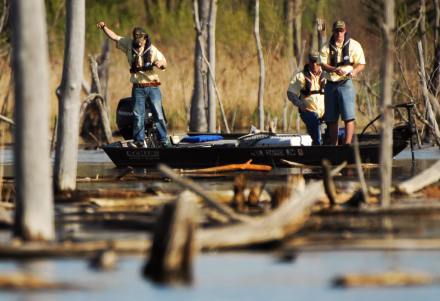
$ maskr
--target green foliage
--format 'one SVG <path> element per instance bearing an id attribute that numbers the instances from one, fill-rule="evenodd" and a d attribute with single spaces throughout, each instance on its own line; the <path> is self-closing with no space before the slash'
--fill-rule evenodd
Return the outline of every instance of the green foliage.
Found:
<path id="1" fill-rule="evenodd" d="M 96 51 L 101 47 L 103 36 L 96 28 L 96 23 L 101 20 L 105 21 L 114 31 L 121 35 L 127 35 L 131 34 L 131 29 L 135 26 L 146 26 L 140 22 L 143 16 L 138 13 L 143 11 L 143 6 L 141 1 L 127 0 L 97 0 L 93 1 L 86 1 L 86 44 L 89 51 Z M 138 8 L 139 4 L 141 9 Z"/>

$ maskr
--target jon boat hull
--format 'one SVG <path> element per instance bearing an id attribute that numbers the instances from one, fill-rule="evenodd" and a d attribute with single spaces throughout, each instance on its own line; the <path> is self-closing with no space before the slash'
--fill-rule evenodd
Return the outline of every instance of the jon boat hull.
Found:
<path id="1" fill-rule="evenodd" d="M 216 166 L 228 164 L 243 163 L 251 159 L 254 164 L 266 164 L 275 167 L 286 167 L 289 165 L 282 161 L 284 160 L 310 165 L 320 165 L 323 159 L 327 159 L 334 165 L 344 162 L 351 163 L 355 162 L 354 150 L 353 145 L 344 145 L 332 146 L 328 145 L 316 146 L 292 146 L 236 147 L 214 146 L 204 147 L 205 146 L 162 148 L 144 148 L 140 149 L 123 147 L 120 142 L 116 142 L 103 147 L 104 150 L 117 167 L 122 167 L 126 166 L 155 168 L 157 164 L 162 163 L 175 168 L 192 168 Z M 379 149 L 380 145 L 377 136 L 369 138 L 360 140 L 360 154 L 363 163 L 375 163 L 379 162 Z M 394 139 L 393 148 L 393 155 L 397 154 L 407 147 L 408 143 L 408 139 Z"/>

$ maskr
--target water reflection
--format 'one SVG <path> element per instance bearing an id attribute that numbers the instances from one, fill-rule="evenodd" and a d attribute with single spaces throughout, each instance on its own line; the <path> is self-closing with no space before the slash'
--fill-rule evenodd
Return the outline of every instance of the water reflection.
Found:
<path id="1" fill-rule="evenodd" d="M 55 263 L 50 261 L 22 261 L 17 263 L 17 269 L 24 274 L 33 276 L 48 282 L 57 282 Z M 25 292 L 20 300 L 27 301 L 53 301 L 57 300 L 56 296 L 52 294 L 41 294 L 29 292 Z"/>
<path id="2" fill-rule="evenodd" d="M 66 292 L 58 291 L 47 293 L 1 292 L 1 300 L 118 300 L 161 300 L 165 301 L 178 300 L 208 300 L 212 301 L 221 300 L 335 300 L 339 301 L 350 300 L 436 300 L 440 291 L 440 287 L 436 285 L 420 288 L 414 287 L 382 289 L 369 288 L 345 290 L 331 288 L 331 281 L 335 276 L 350 273 L 378 273 L 391 270 L 408 271 L 420 271 L 438 277 L 440 269 L 440 252 L 421 252 L 411 251 L 401 252 L 391 251 L 389 252 L 323 252 L 301 253 L 294 262 L 280 263 L 272 254 L 239 253 L 199 255 L 195 263 L 195 284 L 190 288 L 176 287 L 159 287 L 143 280 L 139 272 L 144 259 L 135 257 L 123 258 L 119 269 L 108 273 L 97 273 L 90 270 L 83 260 L 53 261 L 51 268 L 60 282 L 82 281 L 95 288 L 91 291 Z M 4 265 L 0 264 L 0 275 Z M 17 266 L 16 270 L 21 270 L 22 266 Z"/>

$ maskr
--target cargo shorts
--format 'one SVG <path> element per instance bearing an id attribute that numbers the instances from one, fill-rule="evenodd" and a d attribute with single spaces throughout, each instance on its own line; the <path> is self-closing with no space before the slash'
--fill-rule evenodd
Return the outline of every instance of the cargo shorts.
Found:
<path id="1" fill-rule="evenodd" d="M 352 80 L 350 79 L 344 81 L 338 82 L 332 82 L 328 81 L 325 87 L 325 109 L 324 118 L 325 122 L 333 123 L 338 121 L 340 116 L 343 121 L 349 121 L 355 119 L 355 98 L 356 94 L 354 88 Z"/>

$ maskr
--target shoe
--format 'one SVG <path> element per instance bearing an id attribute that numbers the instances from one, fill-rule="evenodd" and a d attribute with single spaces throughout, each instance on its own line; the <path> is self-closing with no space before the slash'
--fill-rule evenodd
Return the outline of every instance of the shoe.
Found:
<path id="1" fill-rule="evenodd" d="M 126 143 L 129 148 L 147 148 L 146 142 L 144 141 L 138 141 L 134 142 L 130 141 Z"/>
<path id="2" fill-rule="evenodd" d="M 147 148 L 147 145 L 145 141 L 136 141 L 135 144 L 137 147 L 138 148 Z"/>
<path id="3" fill-rule="evenodd" d="M 132 148 L 137 148 L 138 147 L 134 142 L 130 141 L 131 142 L 127 142 L 127 147 Z"/>
<path id="4" fill-rule="evenodd" d="M 171 148 L 172 146 L 171 142 L 167 139 L 167 140 L 161 142 L 162 149 L 163 148 Z"/>

